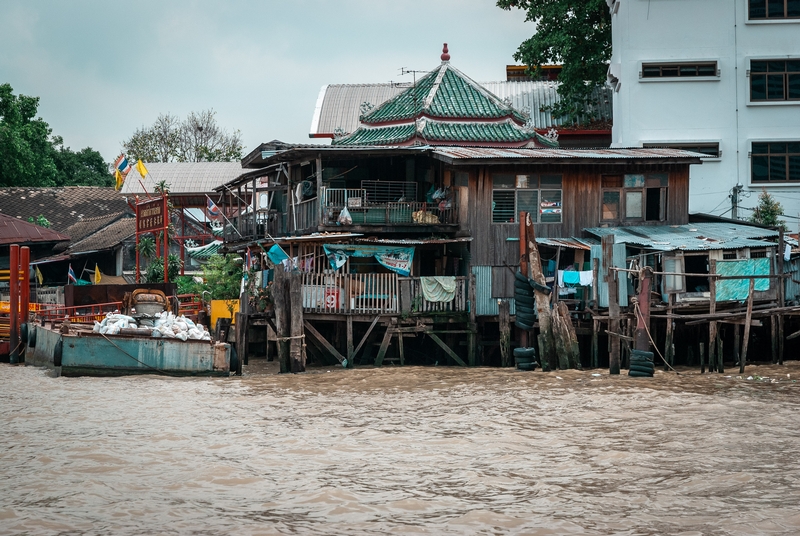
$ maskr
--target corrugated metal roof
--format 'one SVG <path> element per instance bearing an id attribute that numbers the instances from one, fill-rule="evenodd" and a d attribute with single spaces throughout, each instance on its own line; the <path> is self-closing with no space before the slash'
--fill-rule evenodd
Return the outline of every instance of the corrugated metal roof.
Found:
<path id="1" fill-rule="evenodd" d="M 362 102 L 377 107 L 410 87 L 411 83 L 382 84 L 332 84 L 321 87 L 310 129 L 309 137 L 332 137 L 335 130 L 339 128 L 346 132 L 353 132 L 358 128 Z M 560 101 L 557 91 L 558 83 L 550 81 L 491 81 L 479 83 L 483 88 L 503 101 L 509 100 L 516 110 L 530 113 L 534 128 L 542 130 L 567 125 L 566 118 L 555 118 L 550 111 L 551 107 Z M 598 119 L 607 121 L 612 119 L 612 90 L 604 87 L 594 91 L 591 98 L 598 103 L 590 106 L 587 110 L 595 113 Z"/>
<path id="2" fill-rule="evenodd" d="M 599 244 L 599 242 L 592 238 L 578 238 L 574 237 L 564 238 L 558 238 L 536 237 L 537 244 L 553 247 L 565 247 L 573 249 L 591 250 L 591 246 Z"/>
<path id="3" fill-rule="evenodd" d="M 555 148 L 491 148 L 469 147 L 450 147 L 438 146 L 433 148 L 432 152 L 435 157 L 450 162 L 473 160 L 498 159 L 513 160 L 542 160 L 565 159 L 588 160 L 619 160 L 674 159 L 695 160 L 700 162 L 701 154 L 677 149 L 658 148 L 609 148 L 587 149 Z"/>
<path id="4" fill-rule="evenodd" d="M 69 236 L 54 231 L 50 229 L 26 222 L 11 216 L 0 214 L 0 244 L 12 244 L 16 243 L 20 244 L 50 242 L 57 242 L 69 240 Z"/>
<path id="5" fill-rule="evenodd" d="M 686 225 L 664 226 L 646 226 L 587 228 L 586 231 L 598 237 L 614 235 L 616 243 L 632 244 L 649 249 L 664 251 L 683 250 L 694 251 L 728 249 L 739 249 L 751 247 L 764 247 L 775 243 L 761 239 L 777 237 L 779 232 L 768 229 L 740 224 L 714 223 L 694 223 Z"/>
<path id="6" fill-rule="evenodd" d="M 215 188 L 236 178 L 243 173 L 241 162 L 181 162 L 159 163 L 145 163 L 148 173 L 143 180 L 135 166 L 130 171 L 121 190 L 121 195 L 141 195 L 145 193 L 142 187 L 142 183 L 149 193 L 153 193 L 155 187 L 159 182 L 164 181 L 170 186 L 171 194 L 193 194 L 212 193 Z"/>
<path id="7" fill-rule="evenodd" d="M 361 243 L 400 245 L 416 245 L 435 244 L 458 243 L 472 242 L 472 237 L 461 237 L 459 238 L 435 239 L 434 238 L 426 239 L 388 239 L 368 238 L 356 239 L 356 242 Z"/>

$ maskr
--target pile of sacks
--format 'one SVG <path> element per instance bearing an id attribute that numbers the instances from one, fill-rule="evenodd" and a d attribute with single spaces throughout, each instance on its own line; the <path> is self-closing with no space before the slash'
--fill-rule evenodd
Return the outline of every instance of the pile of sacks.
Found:
<path id="1" fill-rule="evenodd" d="M 203 325 L 197 325 L 191 320 L 182 315 L 177 317 L 171 312 L 163 312 L 155 315 L 154 324 L 153 337 L 175 338 L 185 341 L 189 339 L 194 340 L 211 340 L 210 334 Z"/>
<path id="2" fill-rule="evenodd" d="M 120 333 L 120 329 L 125 328 L 137 328 L 136 320 L 132 317 L 126 315 L 115 313 L 108 313 L 101 323 L 96 321 L 94 323 L 93 331 L 97 333 L 112 335 Z"/>
<path id="3" fill-rule="evenodd" d="M 201 340 L 210 341 L 211 337 L 205 326 L 196 324 L 191 320 L 182 315 L 176 317 L 172 312 L 156 313 L 153 323 L 154 327 L 150 336 L 157 338 L 161 337 L 185 340 Z M 110 313 L 100 322 L 95 322 L 93 331 L 102 334 L 112 335 L 119 334 L 122 328 L 138 328 L 136 321 L 133 317 L 116 313 Z"/>

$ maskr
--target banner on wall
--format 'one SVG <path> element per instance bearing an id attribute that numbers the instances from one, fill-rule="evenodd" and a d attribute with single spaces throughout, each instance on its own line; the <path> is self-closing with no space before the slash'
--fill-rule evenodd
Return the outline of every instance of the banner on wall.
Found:
<path id="1" fill-rule="evenodd" d="M 373 257 L 383 266 L 403 276 L 409 276 L 413 259 L 414 247 L 396 247 L 361 245 L 325 244 L 323 247 L 332 268 L 337 269 L 343 266 L 346 262 L 348 257 Z"/>

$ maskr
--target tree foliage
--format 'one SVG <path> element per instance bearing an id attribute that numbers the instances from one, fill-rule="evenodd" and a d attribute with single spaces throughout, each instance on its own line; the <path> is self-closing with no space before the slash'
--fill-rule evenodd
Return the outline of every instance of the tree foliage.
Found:
<path id="1" fill-rule="evenodd" d="M 124 149 L 130 159 L 148 162 L 169 162 L 234 161 L 242 158 L 242 148 L 241 133 L 237 130 L 230 134 L 218 125 L 215 118 L 216 113 L 212 110 L 191 113 L 183 121 L 169 113 L 160 115 L 152 126 L 138 128 L 131 137 L 122 143 Z"/>
<path id="2" fill-rule="evenodd" d="M 203 277 L 205 281 L 206 288 L 211 292 L 212 299 L 227 300 L 238 299 L 240 294 L 242 277 L 243 273 L 242 260 L 240 256 L 232 254 L 220 255 L 210 255 L 208 262 L 203 267 Z"/>
<path id="3" fill-rule="evenodd" d="M 553 110 L 557 115 L 566 116 L 573 122 L 592 120 L 591 113 L 586 118 L 586 104 L 592 104 L 591 93 L 599 85 L 604 84 L 611 55 L 611 20 L 608 6 L 605 0 L 497 0 L 497 6 L 507 10 L 515 7 L 526 12 L 526 20 L 536 24 L 536 33 L 521 44 L 514 55 L 514 59 L 525 63 L 535 77 L 537 66 L 556 63 L 564 65 L 558 77 L 560 102 Z"/>
<path id="4" fill-rule="evenodd" d="M 762 191 L 759 195 L 758 200 L 759 202 L 750 219 L 751 222 L 787 230 L 786 224 L 785 220 L 778 218 L 784 214 L 782 205 L 769 194 L 766 189 L 762 189 Z"/>
<path id="5" fill-rule="evenodd" d="M 40 98 L 14 94 L 10 84 L 1 84 L 0 89 L 0 186 L 40 187 L 85 185 L 90 186 L 110 186 L 114 182 L 108 171 L 108 167 L 99 153 L 88 147 L 78 152 L 74 152 L 68 147 L 64 146 L 63 140 L 59 135 L 51 138 L 52 128 L 40 117 L 36 117 Z"/>

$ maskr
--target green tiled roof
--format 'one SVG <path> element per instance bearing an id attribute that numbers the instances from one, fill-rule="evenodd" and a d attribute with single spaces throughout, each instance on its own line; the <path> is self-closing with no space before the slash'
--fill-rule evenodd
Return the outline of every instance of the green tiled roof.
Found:
<path id="1" fill-rule="evenodd" d="M 414 123 L 404 125 L 388 127 L 360 127 L 353 133 L 347 136 L 335 139 L 332 144 L 341 146 L 386 145 L 394 145 L 406 142 L 416 135 L 421 143 L 429 141 L 457 143 L 461 142 L 480 143 L 524 143 L 535 139 L 541 144 L 547 146 L 557 146 L 557 143 L 538 135 L 534 132 L 527 132 L 511 121 L 495 122 L 478 122 L 470 123 L 421 120 L 416 124 L 423 125 L 420 132 L 416 132 Z"/>
<path id="2" fill-rule="evenodd" d="M 190 257 L 196 260 L 207 260 L 211 255 L 218 254 L 223 245 L 223 241 L 216 240 L 206 245 L 190 248 L 191 247 L 184 248 Z"/>
<path id="3" fill-rule="evenodd" d="M 396 145 L 404 142 L 413 137 L 415 130 L 415 126 L 413 122 L 408 124 L 388 127 L 372 128 L 359 127 L 355 132 L 346 136 L 340 138 L 336 138 L 332 141 L 332 145 L 354 146 L 365 145 Z"/>
<path id="4" fill-rule="evenodd" d="M 375 125 L 381 123 L 413 119 L 423 113 L 429 117 L 469 119 L 498 119 L 511 116 L 523 123 L 525 118 L 510 106 L 456 69 L 444 61 L 439 68 L 424 76 L 414 85 L 361 117 L 363 123 Z"/>

